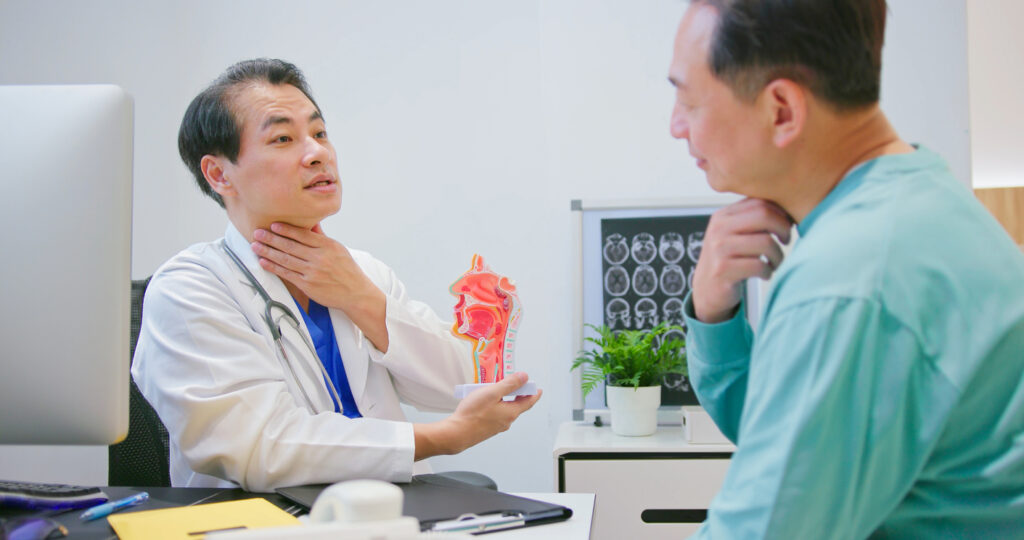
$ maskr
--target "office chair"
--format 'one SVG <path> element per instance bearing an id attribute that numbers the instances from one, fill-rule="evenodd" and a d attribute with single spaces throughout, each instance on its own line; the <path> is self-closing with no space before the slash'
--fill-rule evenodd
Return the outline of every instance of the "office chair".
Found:
<path id="1" fill-rule="evenodd" d="M 147 486 L 170 487 L 169 466 L 169 439 L 167 430 L 154 410 L 142 395 L 135 382 L 130 378 L 129 414 L 129 429 L 127 437 L 122 442 L 109 447 L 108 456 L 108 486 Z M 130 358 L 133 358 L 140 330 L 144 295 L 150 279 L 132 280 L 131 288 Z"/>

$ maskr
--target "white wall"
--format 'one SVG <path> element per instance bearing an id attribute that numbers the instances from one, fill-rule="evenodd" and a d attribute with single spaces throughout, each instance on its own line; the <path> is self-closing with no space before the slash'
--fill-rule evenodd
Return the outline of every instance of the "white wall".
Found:
<path id="1" fill-rule="evenodd" d="M 1024 47 L 1018 24 L 1024 17 L 1024 3 L 1019 0 L 970 0 L 967 5 L 968 52 L 969 56 L 972 173 L 975 188 L 991 188 L 1024 186 L 1024 158 L 1021 149 L 1024 138 L 1019 131 L 1024 122 L 1024 100 L 1021 96 L 1021 90 L 1024 86 L 1024 62 L 1019 58 Z"/>
<path id="2" fill-rule="evenodd" d="M 181 115 L 192 96 L 231 62 L 260 55 L 289 59 L 305 70 L 340 155 L 345 198 L 341 213 L 325 221 L 327 232 L 351 246 L 370 249 L 402 275 L 412 294 L 447 315 L 453 303 L 446 286 L 467 267 L 474 251 L 517 281 L 525 307 L 517 349 L 517 364 L 545 389 L 543 400 L 508 432 L 455 457 L 434 458 L 435 469 L 474 469 L 491 475 L 506 490 L 541 491 L 554 489 L 551 449 L 558 424 L 570 418 L 572 247 L 571 199 L 672 198 L 710 193 L 683 145 L 667 136 L 673 93 L 666 79 L 674 29 L 686 5 L 679 0 L 567 0 L 301 1 L 282 12 L 280 2 L 181 1 L 177 2 L 0 0 L 0 84 L 110 82 L 122 85 L 134 96 L 136 117 L 133 276 L 142 278 L 187 244 L 220 236 L 226 223 L 221 209 L 201 196 L 176 155 L 176 134 Z M 894 0 L 885 56 L 883 103 L 902 134 L 947 156 L 957 176 L 969 183 L 964 0 Z M 106 466 L 103 452 L 53 448 L 47 458 L 37 458 L 35 449 L 0 448 L 0 478 L 41 477 L 104 484 Z M 437 418 L 416 412 L 417 421 Z"/>

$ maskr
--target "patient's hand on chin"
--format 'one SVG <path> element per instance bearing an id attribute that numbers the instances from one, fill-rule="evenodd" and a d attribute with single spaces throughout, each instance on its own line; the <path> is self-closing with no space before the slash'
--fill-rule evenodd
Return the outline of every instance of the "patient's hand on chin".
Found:
<path id="1" fill-rule="evenodd" d="M 784 255 L 779 243 L 785 244 L 789 242 L 793 220 L 778 204 L 760 199 L 746 198 L 716 211 L 710 219 L 694 274 L 692 286 L 692 301 L 697 319 L 706 323 L 717 323 L 729 319 L 734 315 L 742 297 L 742 285 L 745 280 L 754 277 L 770 279 L 774 271 L 782 262 Z"/>

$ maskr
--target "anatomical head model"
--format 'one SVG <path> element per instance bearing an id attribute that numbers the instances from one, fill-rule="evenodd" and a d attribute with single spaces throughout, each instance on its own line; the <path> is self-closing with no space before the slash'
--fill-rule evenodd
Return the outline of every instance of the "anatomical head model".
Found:
<path id="1" fill-rule="evenodd" d="M 451 285 L 450 292 L 459 298 L 454 308 L 455 320 L 452 331 L 455 336 L 472 342 L 475 373 L 475 383 L 495 383 L 514 372 L 514 346 L 520 320 L 521 306 L 515 286 L 507 277 L 498 275 L 487 266 L 480 255 L 474 254 L 470 269 Z"/>

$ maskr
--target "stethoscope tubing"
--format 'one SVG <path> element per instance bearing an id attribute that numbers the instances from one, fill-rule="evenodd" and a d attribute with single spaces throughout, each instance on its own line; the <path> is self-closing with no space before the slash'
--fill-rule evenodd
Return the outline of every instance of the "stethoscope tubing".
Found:
<path id="1" fill-rule="evenodd" d="M 317 362 L 320 372 L 329 389 L 332 398 L 338 411 L 343 411 L 342 403 L 336 388 L 322 363 L 310 338 L 301 328 L 299 321 L 292 311 L 283 303 L 273 300 L 233 250 L 227 245 L 226 241 L 222 241 L 221 245 L 229 257 L 240 270 L 257 292 L 266 305 L 263 318 L 270 331 L 279 353 L 280 357 L 291 373 L 308 405 L 311 412 L 317 412 L 314 403 L 307 393 L 297 376 L 290 357 L 286 354 L 283 344 L 282 334 L 278 322 L 273 317 L 273 308 L 281 309 L 282 314 L 281 318 L 288 318 L 302 338 L 304 343 Z"/>

